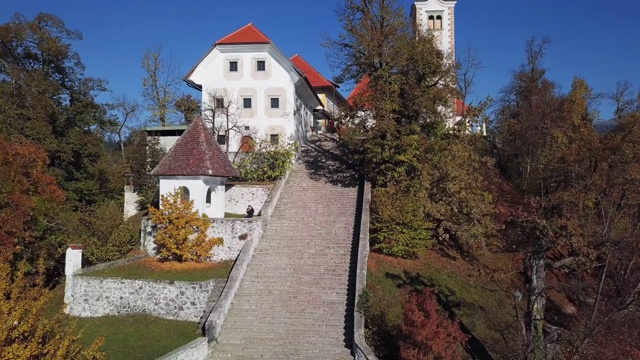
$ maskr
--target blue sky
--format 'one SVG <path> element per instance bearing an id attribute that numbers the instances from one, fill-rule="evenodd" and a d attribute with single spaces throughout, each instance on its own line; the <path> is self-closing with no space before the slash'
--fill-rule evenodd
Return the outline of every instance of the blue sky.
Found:
<path id="1" fill-rule="evenodd" d="M 193 66 L 215 41 L 251 21 L 277 44 L 288 57 L 298 53 L 329 79 L 334 75 L 326 62 L 326 50 L 320 45 L 324 35 L 334 36 L 341 30 L 334 13 L 340 1 L 284 0 L 183 1 L 151 0 L 0 0 L 0 22 L 6 22 L 14 12 L 20 12 L 29 18 L 39 11 L 54 13 L 63 19 L 69 28 L 81 31 L 85 38 L 75 46 L 86 66 L 86 75 L 107 79 L 112 93 L 139 99 L 142 75 L 140 61 L 146 49 L 159 43 L 185 73 Z M 512 0 L 459 0 L 456 7 L 456 46 L 459 52 L 469 46 L 477 50 L 485 67 L 479 78 L 472 100 L 482 98 L 489 94 L 496 98 L 499 91 L 508 81 L 510 74 L 524 59 L 524 42 L 531 36 L 547 36 L 553 39 L 544 64 L 550 69 L 549 76 L 558 82 L 563 91 L 567 91 L 574 76 L 583 76 L 595 91 L 612 91 L 617 80 L 630 80 L 637 89 L 640 84 L 640 17 L 640 1 L 626 0 L 607 2 L 600 0 L 544 0 L 534 1 Z M 604 119 L 610 116 L 611 107 L 604 101 L 602 107 Z M 351 88 L 343 85 L 342 94 L 347 96 Z M 408 11 L 412 1 L 402 0 Z M 184 85 L 184 92 L 193 91 Z"/>

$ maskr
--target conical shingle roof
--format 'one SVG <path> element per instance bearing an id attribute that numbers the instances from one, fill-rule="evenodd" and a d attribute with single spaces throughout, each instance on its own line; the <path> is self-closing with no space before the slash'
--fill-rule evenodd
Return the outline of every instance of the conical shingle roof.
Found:
<path id="1" fill-rule="evenodd" d="M 227 177 L 237 177 L 238 173 L 234 168 L 228 158 L 222 151 L 213 136 L 211 130 L 207 128 L 202 118 L 197 118 L 182 135 L 160 162 L 151 172 L 153 175 L 176 176 L 204 176 Z"/>

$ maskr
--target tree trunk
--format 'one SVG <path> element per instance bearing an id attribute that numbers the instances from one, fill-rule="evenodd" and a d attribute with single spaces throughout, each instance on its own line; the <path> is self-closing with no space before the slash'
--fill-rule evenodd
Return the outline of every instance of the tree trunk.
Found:
<path id="1" fill-rule="evenodd" d="M 536 360 L 546 360 L 546 348 L 545 339 L 543 331 L 544 325 L 544 316 L 546 299 L 545 288 L 545 266 L 546 250 L 535 250 L 527 256 L 525 260 L 527 305 L 527 312 L 525 318 L 527 329 L 527 359 Z"/>

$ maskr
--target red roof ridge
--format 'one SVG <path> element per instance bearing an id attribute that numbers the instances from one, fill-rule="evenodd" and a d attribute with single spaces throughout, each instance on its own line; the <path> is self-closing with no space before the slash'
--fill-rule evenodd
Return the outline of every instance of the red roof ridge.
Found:
<path id="1" fill-rule="evenodd" d="M 369 77 L 365 75 L 361 79 L 352 91 L 347 100 L 350 105 L 354 105 L 354 101 L 357 97 L 362 96 L 366 96 L 369 90 L 368 83 L 369 85 Z"/>
<path id="2" fill-rule="evenodd" d="M 202 117 L 197 117 L 152 171 L 152 175 L 177 176 L 198 176 L 237 177 L 238 173 L 233 167 L 226 154 L 222 151 L 214 138 L 211 130 L 207 128 Z"/>
<path id="3" fill-rule="evenodd" d="M 314 68 L 303 58 L 298 54 L 296 54 L 290 58 L 290 59 L 293 64 L 300 69 L 307 78 L 313 87 L 338 87 L 338 85 L 327 79 Z"/>
<path id="4" fill-rule="evenodd" d="M 271 40 L 261 31 L 252 23 L 250 23 L 236 30 L 230 34 L 225 36 L 217 41 L 216 41 L 214 45 L 225 44 L 270 44 Z"/>

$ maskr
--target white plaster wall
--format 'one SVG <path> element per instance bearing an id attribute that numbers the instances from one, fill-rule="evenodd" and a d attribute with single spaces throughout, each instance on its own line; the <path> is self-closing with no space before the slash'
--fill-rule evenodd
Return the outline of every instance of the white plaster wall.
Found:
<path id="1" fill-rule="evenodd" d="M 217 48 L 210 52 L 190 78 L 195 82 L 202 85 L 202 95 L 203 109 L 211 108 L 214 104 L 209 104 L 209 94 L 225 94 L 235 100 L 236 105 L 239 109 L 239 123 L 243 126 L 249 126 L 256 140 L 267 140 L 274 127 L 282 129 L 282 137 L 293 136 L 295 124 L 293 118 L 295 88 L 290 74 L 275 60 L 270 52 L 261 49 L 235 49 L 229 46 L 222 46 L 224 54 Z M 281 95 L 279 115 L 267 114 L 267 107 L 271 113 L 269 96 L 276 94 Z M 252 96 L 252 111 L 242 110 L 242 98 L 244 94 Z M 230 151 L 236 151 L 240 145 L 240 134 L 233 133 L 230 142 Z M 254 62 L 258 59 L 266 61 L 266 73 L 257 75 Z M 229 75 L 226 71 L 229 60 L 238 61 L 238 74 Z M 219 114 L 216 120 L 223 121 Z M 250 95 L 246 90 L 253 89 Z"/>
<path id="2" fill-rule="evenodd" d="M 194 210 L 197 210 L 201 215 L 204 214 L 211 218 L 223 218 L 225 210 L 225 178 L 201 176 L 186 177 L 170 176 L 161 176 L 159 188 L 160 195 L 166 195 L 171 193 L 183 185 L 189 189 L 189 199 L 194 202 Z M 210 206 L 206 202 L 206 196 L 208 188 L 212 188 Z"/>
<path id="3" fill-rule="evenodd" d="M 132 186 L 125 186 L 124 195 L 124 218 L 127 219 L 135 215 L 138 211 L 138 202 L 140 198 L 138 194 L 134 192 Z"/>
<path id="4" fill-rule="evenodd" d="M 175 143 L 179 138 L 179 136 L 150 136 L 150 139 L 156 139 L 164 150 L 166 152 L 170 151 L 169 150 Z"/>

